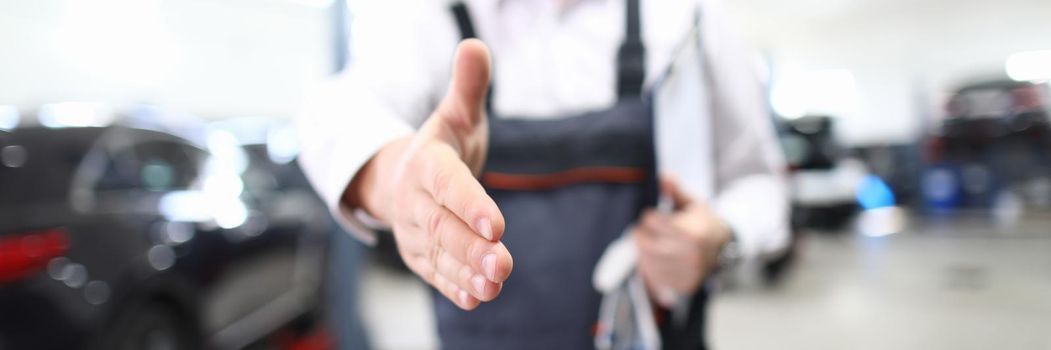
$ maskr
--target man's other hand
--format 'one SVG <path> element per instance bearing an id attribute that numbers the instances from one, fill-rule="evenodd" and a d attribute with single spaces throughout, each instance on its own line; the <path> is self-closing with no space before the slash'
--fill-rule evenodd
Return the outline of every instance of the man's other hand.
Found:
<path id="1" fill-rule="evenodd" d="M 455 57 L 452 78 L 447 94 L 429 118 L 413 136 L 391 142 L 379 150 L 357 174 L 344 195 L 344 200 L 352 207 L 363 208 L 369 213 L 392 227 L 401 257 L 411 270 L 461 308 L 470 311 L 484 301 L 491 301 L 499 294 L 512 269 L 513 262 L 510 253 L 500 241 L 505 225 L 501 212 L 476 178 L 482 168 L 488 148 L 488 126 L 484 108 L 490 77 L 490 57 L 488 49 L 480 40 L 467 39 L 458 46 Z"/>
<path id="2" fill-rule="evenodd" d="M 705 204 L 696 201 L 683 192 L 675 180 L 667 177 L 661 180 L 661 191 L 674 201 L 675 212 L 668 213 L 655 210 L 648 210 L 642 214 L 634 231 L 635 242 L 638 249 L 638 269 L 652 295 L 663 307 L 672 307 L 676 296 L 691 295 L 697 290 L 701 283 L 716 267 L 720 250 L 730 239 L 731 233 L 727 225 Z"/>

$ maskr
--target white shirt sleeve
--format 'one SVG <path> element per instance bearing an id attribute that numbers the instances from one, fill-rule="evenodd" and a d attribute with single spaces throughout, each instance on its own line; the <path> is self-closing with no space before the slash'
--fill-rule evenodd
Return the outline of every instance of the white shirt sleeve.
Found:
<path id="1" fill-rule="evenodd" d="M 344 72 L 319 84 L 306 94 L 303 107 L 295 120 L 301 144 L 300 163 L 307 176 L 336 218 L 347 230 L 366 243 L 373 243 L 375 223 L 370 223 L 363 211 L 348 207 L 340 200 L 357 171 L 382 147 L 393 140 L 411 134 L 431 112 L 447 80 L 457 37 L 448 14 L 432 0 L 393 0 L 389 1 L 354 1 L 351 31 L 351 63 Z"/>
<path id="2" fill-rule="evenodd" d="M 779 146 L 762 84 L 756 74 L 757 61 L 723 22 L 725 17 L 717 6 L 705 6 L 701 20 L 701 33 L 707 60 L 714 144 L 715 186 L 714 208 L 733 229 L 743 256 L 752 258 L 777 252 L 786 247 L 789 239 L 789 204 L 783 155 Z"/>

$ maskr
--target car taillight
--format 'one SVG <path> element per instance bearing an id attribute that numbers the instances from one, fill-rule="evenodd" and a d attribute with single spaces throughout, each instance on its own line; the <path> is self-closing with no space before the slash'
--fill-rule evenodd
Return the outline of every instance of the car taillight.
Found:
<path id="1" fill-rule="evenodd" d="M 0 237 L 0 283 L 6 283 L 22 279 L 42 270 L 52 258 L 62 256 L 67 252 L 69 245 L 69 239 L 68 234 L 65 230 L 56 228 L 22 233 Z"/>
<path id="2" fill-rule="evenodd" d="M 1015 101 L 1015 107 L 1018 112 L 1022 112 L 1039 111 L 1045 109 L 1045 104 L 1043 92 L 1038 85 L 1031 85 L 1017 88 L 1012 91 Z"/>

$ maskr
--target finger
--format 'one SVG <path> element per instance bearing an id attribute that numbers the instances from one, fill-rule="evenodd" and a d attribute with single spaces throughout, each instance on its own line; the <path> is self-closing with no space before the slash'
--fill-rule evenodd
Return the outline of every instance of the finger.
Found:
<path id="1" fill-rule="evenodd" d="M 658 234 L 647 228 L 640 228 L 636 231 L 641 234 L 636 236 L 636 245 L 639 251 L 640 256 L 665 257 L 669 257 L 673 258 L 679 255 L 682 250 L 681 244 L 676 244 L 675 240 L 667 239 L 663 234 Z"/>
<path id="2" fill-rule="evenodd" d="M 649 284 L 670 287 L 680 291 L 689 290 L 689 286 L 695 283 L 693 278 L 688 277 L 691 273 L 689 267 L 694 265 L 701 266 L 701 262 L 685 252 L 677 251 L 671 253 L 672 248 L 663 247 L 655 248 L 649 245 L 654 242 L 639 242 L 639 248 L 638 268 Z"/>
<path id="3" fill-rule="evenodd" d="M 673 175 L 667 174 L 661 175 L 660 184 L 662 193 L 668 196 L 673 202 L 675 210 L 680 210 L 688 206 L 693 203 L 692 197 L 685 192 L 681 187 L 677 179 Z"/>
<path id="4" fill-rule="evenodd" d="M 652 287 L 656 287 L 654 291 L 658 293 L 664 291 L 669 288 L 678 292 L 690 292 L 697 283 L 698 279 L 685 276 L 690 273 L 681 269 L 671 268 L 667 267 L 665 262 L 657 261 L 648 261 L 639 265 L 639 272 L 645 276 L 644 280 Z M 659 299 L 660 294 L 654 294 Z"/>
<path id="5" fill-rule="evenodd" d="M 480 304 L 480 301 L 472 296 L 466 291 L 457 286 L 455 283 L 447 279 L 442 274 L 434 274 L 432 282 L 432 286 L 447 298 L 463 310 L 472 310 Z"/>
<path id="6" fill-rule="evenodd" d="M 653 259 L 652 257 L 644 256 L 640 258 L 638 265 L 638 269 L 649 283 L 663 285 L 669 285 L 674 283 L 674 280 L 679 279 L 681 274 L 675 269 L 669 267 L 663 260 Z"/>
<path id="7" fill-rule="evenodd" d="M 413 239 L 405 240 L 398 240 L 398 249 L 408 267 L 429 284 L 440 290 L 445 287 L 441 281 L 435 279 L 439 275 L 446 281 L 451 281 L 460 289 L 467 291 L 473 298 L 491 300 L 502 290 L 502 285 L 483 280 L 488 283 L 483 285 L 484 294 L 474 293 L 477 279 L 471 280 L 470 275 L 481 276 L 476 273 L 469 266 L 462 264 L 441 248 L 434 249 L 436 243 L 432 240 L 424 239 Z M 396 234 L 420 237 L 427 237 L 425 229 L 416 225 L 402 226 L 395 227 Z M 449 295 L 451 301 L 458 302 L 451 297 L 459 297 L 458 292 Z"/>
<path id="8" fill-rule="evenodd" d="M 461 42 L 457 48 L 454 59 L 452 76 L 448 92 L 437 109 L 438 115 L 447 120 L 453 128 L 462 131 L 469 131 L 484 120 L 484 108 L 490 80 L 491 68 L 489 49 L 478 39 L 466 39 Z"/>
<path id="9" fill-rule="evenodd" d="M 477 234 L 461 220 L 449 210 L 433 202 L 429 205 L 424 205 L 416 214 L 416 220 L 418 224 L 426 228 L 430 235 L 436 239 L 436 245 L 450 254 L 457 260 L 470 266 L 475 273 L 483 275 L 490 281 L 496 283 L 501 283 L 507 279 L 513 266 L 513 262 L 510 253 L 502 243 L 498 242 L 488 241 Z"/>
<path id="10" fill-rule="evenodd" d="M 671 236 L 673 237 L 678 235 L 678 231 L 672 222 L 672 215 L 654 210 L 651 209 L 644 211 L 639 221 L 638 226 L 645 232 L 652 235 L 661 236 Z"/>
<path id="11" fill-rule="evenodd" d="M 432 275 L 435 274 L 435 266 L 433 257 L 434 247 L 434 243 L 425 227 L 416 224 L 409 219 L 394 222 L 392 229 L 398 252 L 409 269 L 429 283 Z"/>
<path id="12" fill-rule="evenodd" d="M 496 296 L 500 289 L 497 283 L 493 283 L 481 274 L 477 272 L 470 266 L 461 262 L 452 255 L 443 249 L 439 249 L 437 261 L 437 273 L 441 274 L 445 279 L 452 281 L 461 289 L 468 291 L 473 297 L 482 301 L 492 301 Z"/>
<path id="13" fill-rule="evenodd" d="M 666 244 L 674 245 L 682 249 L 690 248 L 692 249 L 695 245 L 703 243 L 704 237 L 690 229 L 686 229 L 680 222 L 683 218 L 683 214 L 669 214 L 657 211 L 651 211 L 644 214 L 638 225 L 651 233 L 657 239 L 662 241 Z"/>
<path id="14" fill-rule="evenodd" d="M 472 230 L 486 239 L 495 242 L 501 239 L 505 225 L 503 216 L 496 204 L 475 177 L 467 166 L 456 154 L 447 148 L 437 148 L 431 156 L 431 160 L 426 168 L 420 174 L 418 178 L 426 192 L 430 194 L 434 201 L 448 209 L 464 222 L 468 223 Z"/>
<path id="15" fill-rule="evenodd" d="M 665 268 L 662 268 L 663 263 L 640 257 L 637 270 L 648 288 L 653 298 L 664 307 L 668 307 L 672 304 L 667 298 L 663 298 L 664 292 L 670 288 L 677 290 L 682 283 L 678 273 L 674 271 L 669 271 Z"/>

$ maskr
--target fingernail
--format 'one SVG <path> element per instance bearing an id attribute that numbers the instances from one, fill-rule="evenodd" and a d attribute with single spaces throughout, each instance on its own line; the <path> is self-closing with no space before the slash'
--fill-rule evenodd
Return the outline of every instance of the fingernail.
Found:
<path id="1" fill-rule="evenodd" d="M 484 218 L 479 219 L 477 223 L 477 227 L 480 234 L 488 240 L 492 241 L 493 237 L 493 232 L 490 219 L 486 217 L 482 217 Z"/>
<path id="2" fill-rule="evenodd" d="M 467 292 L 463 290 L 459 290 L 458 297 L 460 301 L 461 305 L 467 306 L 469 301 L 469 299 L 468 301 L 469 296 Z"/>
<path id="3" fill-rule="evenodd" d="M 499 282 L 495 280 L 496 268 L 496 257 L 494 253 L 489 253 L 483 257 L 482 262 L 482 266 L 486 274 L 488 279 L 494 282 Z"/>
<path id="4" fill-rule="evenodd" d="M 478 295 L 483 296 L 485 295 L 485 290 L 486 280 L 483 276 L 479 275 L 475 275 L 470 279 Z"/>

